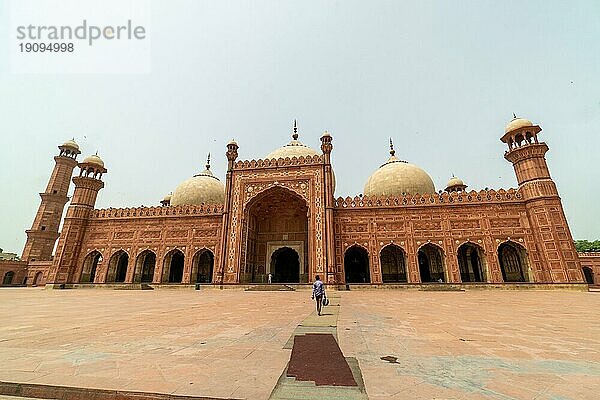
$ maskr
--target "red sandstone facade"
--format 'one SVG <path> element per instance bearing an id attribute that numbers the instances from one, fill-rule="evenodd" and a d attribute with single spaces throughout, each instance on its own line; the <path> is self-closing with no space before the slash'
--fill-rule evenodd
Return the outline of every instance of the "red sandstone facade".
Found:
<path id="1" fill-rule="evenodd" d="M 334 198 L 334 178 L 330 157 L 333 148 L 331 135 L 321 137 L 321 154 L 287 158 L 238 161 L 237 142 L 228 143 L 226 155 L 228 161 L 224 204 L 95 209 L 96 198 L 103 185 L 104 164 L 89 157 L 79 164 L 79 174 L 72 178 L 75 189 L 64 220 L 55 254 L 51 254 L 58 232 L 78 149 L 61 146 L 54 171 L 31 229 L 23 254 L 23 275 L 30 284 L 74 285 L 83 283 L 212 284 L 243 284 L 266 282 L 269 272 L 277 282 L 294 283 L 311 282 L 318 274 L 331 284 L 409 284 L 435 282 L 458 283 L 477 282 L 499 284 L 508 282 L 551 283 L 584 283 L 580 259 L 591 260 L 594 279 L 600 278 L 599 255 L 578 257 L 555 184 L 552 180 L 544 156 L 549 147 L 538 139 L 540 126 L 523 126 L 506 133 L 501 140 L 509 146 L 504 157 L 513 164 L 519 186 L 510 190 L 452 191 L 441 193 L 345 198 Z M 6 269 L 0 262 L 0 274 Z"/>

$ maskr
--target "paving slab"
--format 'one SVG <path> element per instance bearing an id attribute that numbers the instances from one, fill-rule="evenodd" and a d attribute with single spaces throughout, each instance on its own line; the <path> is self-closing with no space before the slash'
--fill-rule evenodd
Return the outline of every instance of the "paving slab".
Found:
<path id="1" fill-rule="evenodd" d="M 284 371 L 292 352 L 285 347 L 293 333 L 332 333 L 329 316 L 309 322 L 315 306 L 309 291 L 253 292 L 226 290 L 45 290 L 25 288 L 0 291 L 0 381 L 16 382 L 226 398 L 267 399 Z M 325 313 L 337 313 L 337 340 L 345 357 L 357 360 L 370 399 L 431 399 L 435 398 L 478 399 L 593 399 L 600 390 L 600 293 L 560 291 L 506 291 L 424 292 L 399 290 L 371 291 L 330 292 L 332 304 L 325 308 Z M 381 360 L 387 356 L 397 357 L 395 362 Z M 334 296 L 339 299 L 339 306 L 334 305 Z"/>

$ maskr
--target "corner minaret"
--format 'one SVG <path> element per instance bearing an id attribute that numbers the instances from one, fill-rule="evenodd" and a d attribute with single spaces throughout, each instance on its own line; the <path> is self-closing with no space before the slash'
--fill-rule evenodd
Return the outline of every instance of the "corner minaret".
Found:
<path id="1" fill-rule="evenodd" d="M 325 216 L 325 265 L 326 269 L 325 274 L 327 283 L 332 284 L 336 281 L 336 275 L 335 260 L 335 246 L 334 239 L 335 235 L 334 228 L 334 201 L 335 181 L 333 169 L 331 163 L 331 153 L 333 149 L 332 143 L 333 139 L 329 132 L 325 131 L 321 137 L 321 149 L 323 153 L 324 179 L 324 194 Z"/>
<path id="2" fill-rule="evenodd" d="M 219 265 L 216 271 L 216 276 L 212 279 L 216 283 L 234 283 L 237 278 L 228 262 L 227 252 L 228 250 L 228 241 L 230 238 L 231 211 L 233 194 L 233 175 L 235 163 L 238 156 L 238 151 L 239 147 L 236 141 L 232 139 L 227 145 L 226 155 L 228 162 L 226 177 L 225 192 L 225 201 L 222 220 L 221 239 L 221 245 L 219 251 Z"/>
<path id="3" fill-rule="evenodd" d="M 534 125 L 527 119 L 516 117 L 509 122 L 505 129 L 505 133 L 500 140 L 508 145 L 508 149 L 505 153 L 504 157 L 513 164 L 519 187 L 523 193 L 524 197 L 528 199 L 543 196 L 559 196 L 556 187 L 550 176 L 549 170 L 545 158 L 545 154 L 549 149 L 545 142 L 539 142 L 538 135 L 542 130 L 539 125 Z"/>
<path id="4" fill-rule="evenodd" d="M 55 165 L 45 192 L 40 193 L 41 202 L 31 228 L 26 231 L 27 239 L 22 255 L 22 261 L 42 261 L 51 260 L 55 243 L 59 236 L 58 230 L 62 217 L 64 207 L 68 200 L 68 192 L 73 171 L 77 163 L 76 158 L 80 153 L 79 147 L 74 140 L 69 140 L 58 147 L 60 153 L 54 157 Z"/>
<path id="5" fill-rule="evenodd" d="M 545 155 L 549 148 L 546 143 L 539 141 L 538 136 L 542 129 L 525 118 L 518 118 L 513 114 L 514 118 L 508 123 L 501 141 L 508 145 L 508 149 L 503 156 L 513 164 L 520 192 L 525 202 L 532 235 L 534 236 L 539 257 L 530 259 L 532 271 L 535 275 L 535 282 L 583 282 L 579 261 L 557 189 L 555 184 L 550 175 Z"/>
<path id="6" fill-rule="evenodd" d="M 78 164 L 80 171 L 79 175 L 73 178 L 75 188 L 71 202 L 68 207 L 53 263 L 47 282 L 57 284 L 74 283 L 77 279 L 75 272 L 86 225 L 92 214 L 99 191 L 105 186 L 101 179 L 103 174 L 107 172 L 103 162 L 97 154 L 88 157 Z"/>

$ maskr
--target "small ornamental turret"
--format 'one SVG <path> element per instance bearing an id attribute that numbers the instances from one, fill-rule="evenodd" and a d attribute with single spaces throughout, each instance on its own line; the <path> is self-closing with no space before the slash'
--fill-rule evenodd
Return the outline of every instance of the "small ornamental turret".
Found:
<path id="1" fill-rule="evenodd" d="M 330 154 L 333 148 L 332 143 L 332 137 L 329 133 L 328 131 L 324 131 L 320 139 L 322 144 L 321 145 L 321 149 L 323 153 L 324 154 Z"/>
<path id="2" fill-rule="evenodd" d="M 451 179 L 447 183 L 445 191 L 449 193 L 456 192 L 461 192 L 465 191 L 466 187 L 467 187 L 462 180 L 458 178 L 453 175 Z"/>
<path id="3" fill-rule="evenodd" d="M 160 202 L 161 206 L 165 207 L 170 206 L 171 199 L 172 197 L 172 193 L 168 193 L 170 194 L 165 195 L 163 199 Z"/>

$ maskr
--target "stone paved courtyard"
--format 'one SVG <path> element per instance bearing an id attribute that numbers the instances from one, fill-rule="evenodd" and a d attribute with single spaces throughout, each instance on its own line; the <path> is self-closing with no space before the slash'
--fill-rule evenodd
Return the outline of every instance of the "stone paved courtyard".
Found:
<path id="1" fill-rule="evenodd" d="M 7 381 L 111 389 L 119 389 L 227 398 L 268 399 L 290 357 L 290 349 L 283 349 L 296 327 L 314 311 L 309 292 L 248 292 L 229 290 L 164 290 L 144 291 L 83 289 L 62 291 L 26 288 L 0 289 L 0 381 Z M 494 291 L 432 292 L 376 290 L 341 292 L 337 333 L 343 356 L 357 358 L 369 399 L 595 399 L 600 392 L 600 293 L 556 291 Z"/>

